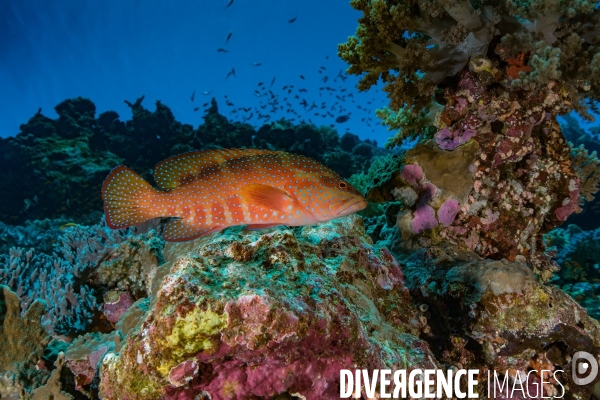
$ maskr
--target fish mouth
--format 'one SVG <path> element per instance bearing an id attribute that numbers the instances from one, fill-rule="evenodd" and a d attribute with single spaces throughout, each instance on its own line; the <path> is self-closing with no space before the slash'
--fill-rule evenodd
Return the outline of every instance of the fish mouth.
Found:
<path id="1" fill-rule="evenodd" d="M 344 201 L 340 204 L 333 210 L 333 214 L 337 216 L 344 216 L 361 210 L 367 207 L 367 201 L 363 198 L 358 198 L 353 200 Z"/>

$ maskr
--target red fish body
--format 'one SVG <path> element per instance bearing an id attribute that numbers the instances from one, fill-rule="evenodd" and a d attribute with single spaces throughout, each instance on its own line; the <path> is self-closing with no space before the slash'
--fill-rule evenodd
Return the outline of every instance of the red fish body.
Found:
<path id="1" fill-rule="evenodd" d="M 102 192 L 107 223 L 113 230 L 139 224 L 153 218 L 174 217 L 165 225 L 163 237 L 168 241 L 187 241 L 232 226 L 246 224 L 251 229 L 280 225 L 298 226 L 312 224 L 344 216 L 365 208 L 367 203 L 364 198 L 335 172 L 314 160 L 307 157 L 290 153 L 255 149 L 221 149 L 186 153 L 172 157 L 158 164 L 154 170 L 154 177 L 159 189 L 154 188 L 134 171 L 124 166 L 117 166 L 104 181 Z"/>

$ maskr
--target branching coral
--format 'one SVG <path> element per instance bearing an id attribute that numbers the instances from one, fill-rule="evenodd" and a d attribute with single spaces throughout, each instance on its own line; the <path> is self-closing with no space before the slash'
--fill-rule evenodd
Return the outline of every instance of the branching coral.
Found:
<path id="1" fill-rule="evenodd" d="M 0 255 L 0 284 L 5 284 L 22 298 L 21 306 L 24 311 L 38 299 L 46 302 L 47 310 L 41 321 L 47 331 L 54 336 L 71 334 L 87 330 L 95 316 L 99 316 L 101 295 L 96 288 L 102 284 L 104 289 L 110 289 L 124 284 L 138 295 L 144 295 L 144 283 L 139 275 L 143 272 L 150 278 L 149 272 L 157 263 L 158 243 L 155 235 L 132 236 L 133 230 L 114 231 L 109 229 L 104 225 L 95 225 L 90 227 L 80 226 L 72 227 L 63 232 L 55 246 L 55 253 L 51 255 L 35 251 L 34 249 L 11 248 L 8 254 Z"/>
<path id="2" fill-rule="evenodd" d="M 380 110 L 379 114 L 392 129 L 403 128 L 394 114 L 401 112 L 400 121 L 408 121 L 407 113 L 416 118 L 428 112 L 433 102 L 433 95 L 442 91 L 449 83 L 447 78 L 455 76 L 468 65 L 469 60 L 489 59 L 487 79 L 499 83 L 510 91 L 541 91 L 550 81 L 558 82 L 563 103 L 558 111 L 565 112 L 574 109 L 589 119 L 587 100 L 596 97 L 600 78 L 600 55 L 594 45 L 598 39 L 600 32 L 598 2 L 589 0 L 502 1 L 498 2 L 487 0 L 472 2 L 468 0 L 352 0 L 350 5 L 363 12 L 356 34 L 338 46 L 339 56 L 350 64 L 349 73 L 363 76 L 358 89 L 366 90 L 381 80 L 390 100 L 389 110 Z M 415 135 L 415 129 L 401 130 L 394 143 Z"/>

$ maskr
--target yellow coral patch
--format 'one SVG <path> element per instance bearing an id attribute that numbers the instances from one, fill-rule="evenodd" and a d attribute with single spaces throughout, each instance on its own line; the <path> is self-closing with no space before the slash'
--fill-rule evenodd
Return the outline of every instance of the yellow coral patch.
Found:
<path id="1" fill-rule="evenodd" d="M 163 349 L 168 351 L 172 359 L 166 360 L 158 367 L 159 372 L 166 377 L 171 369 L 190 355 L 198 352 L 214 350 L 218 338 L 215 336 L 227 325 L 227 313 L 220 314 L 216 313 L 211 310 L 204 310 L 196 308 L 185 316 L 185 318 L 178 318 L 174 325 L 171 333 L 162 340 Z"/>

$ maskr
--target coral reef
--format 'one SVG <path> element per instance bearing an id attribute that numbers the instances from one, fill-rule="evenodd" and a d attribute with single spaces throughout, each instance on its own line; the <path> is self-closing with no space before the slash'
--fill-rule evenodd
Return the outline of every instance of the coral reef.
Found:
<path id="1" fill-rule="evenodd" d="M 576 225 L 571 224 L 566 229 L 558 228 L 545 235 L 544 239 L 549 249 L 556 253 L 554 257 L 560 266 L 560 270 L 552 281 L 586 308 L 589 314 L 596 319 L 600 319 L 600 304 L 598 300 L 600 295 L 600 228 L 590 231 L 584 231 Z"/>
<path id="2" fill-rule="evenodd" d="M 27 220 L 55 219 L 62 218 L 70 222 L 93 224 L 99 219 L 98 211 L 102 209 L 100 190 L 103 180 L 114 166 L 124 163 L 142 174 L 145 179 L 151 179 L 149 172 L 156 163 L 173 155 L 192 150 L 223 147 L 228 148 L 253 147 L 294 152 L 309 156 L 324 163 L 345 177 L 368 170 L 372 156 L 386 153 L 372 141 L 363 141 L 355 137 L 341 143 L 337 131 L 330 128 L 304 124 L 294 126 L 285 120 L 265 125 L 256 131 L 248 124 L 230 122 L 219 112 L 215 99 L 204 117 L 204 123 L 197 128 L 176 121 L 170 109 L 158 101 L 154 112 L 149 111 L 142 106 L 143 96 L 133 103 L 127 102 L 132 110 L 132 120 L 122 122 L 114 111 L 107 111 L 95 117 L 95 107 L 91 100 L 80 98 L 66 100 L 55 107 L 60 118 L 50 119 L 39 113 L 21 126 L 21 131 L 16 137 L 0 138 L 0 167 L 4 172 L 0 177 L 0 185 L 14 188 L 3 197 L 3 206 L 0 212 L 0 221 L 13 225 L 23 224 Z M 4 235 L 0 226 L 0 247 Z"/>
<path id="3" fill-rule="evenodd" d="M 308 399 L 334 398 L 339 396 L 339 369 L 344 367 L 377 368 L 390 367 L 411 369 L 435 366 L 428 346 L 417 337 L 422 329 L 417 310 L 403 284 L 403 275 L 389 251 L 373 247 L 358 216 L 350 216 L 322 224 L 294 229 L 277 229 L 270 232 L 245 232 L 239 228 L 231 228 L 213 238 L 208 237 L 185 243 L 168 243 L 165 249 L 166 263 L 159 269 L 164 277 L 150 301 L 151 305 L 136 331 L 127 338 L 120 352 L 108 353 L 104 358 L 101 373 L 100 395 L 106 399 L 141 399 L 145 398 L 186 399 L 205 394 L 218 398 L 270 397 L 285 393 Z"/>
<path id="4" fill-rule="evenodd" d="M 413 253 L 401 262 L 408 286 L 415 302 L 427 305 L 429 331 L 427 340 L 440 363 L 461 368 L 474 368 L 483 371 L 487 370 L 506 371 L 514 378 L 519 373 L 524 374 L 542 362 L 546 364 L 545 369 L 570 371 L 570 355 L 581 350 L 596 354 L 600 341 L 600 323 L 589 316 L 583 308 L 557 287 L 539 283 L 530 268 L 521 261 L 483 259 L 470 250 L 462 250 L 453 245 L 447 243 L 442 246 L 433 246 Z M 567 388 L 567 398 L 588 398 L 594 386 L 578 386 L 573 384 L 570 373 L 561 374 L 561 381 Z M 560 395 L 562 390 L 556 384 L 545 387 L 545 393 Z"/>
<path id="5" fill-rule="evenodd" d="M 570 371 L 574 352 L 585 351 L 598 358 L 600 346 L 600 273 L 599 226 L 554 228 L 573 221 L 577 212 L 594 210 L 600 179 L 594 133 L 558 122 L 558 117 L 574 110 L 587 118 L 600 84 L 600 57 L 596 51 L 600 12 L 593 1 L 508 2 L 352 0 L 351 4 L 363 13 L 356 35 L 338 47 L 340 56 L 350 64 L 349 73 L 363 74 L 359 89 L 367 89 L 382 79 L 391 104 L 377 113 L 397 134 L 387 143 L 391 148 L 414 138 L 419 142 L 394 153 L 349 133 L 340 137 L 334 129 L 279 120 L 256 130 L 246 124 L 229 122 L 213 100 L 199 128 L 177 122 L 169 108 L 158 101 L 153 113 L 142 106 L 143 97 L 128 103 L 134 117 L 124 122 L 111 110 L 96 117 L 93 102 L 79 97 L 57 105 L 57 120 L 36 114 L 14 138 L 0 139 L 0 167 L 10 165 L 0 182 L 10 188 L 0 215 L 0 339 L 0 398 L 211 399 L 284 398 L 324 399 L 339 398 L 340 369 L 478 369 L 483 387 L 487 370 L 502 371 L 511 381 L 533 370 Z M 185 150 L 252 147 L 294 152 L 314 158 L 342 174 L 374 203 L 358 214 L 312 226 L 255 230 L 235 227 L 188 242 L 166 244 L 158 237 L 156 221 L 129 230 L 108 230 L 105 225 L 81 226 L 99 218 L 101 181 L 112 167 L 123 162 L 150 179 L 149 170 L 158 161 Z M 590 398 L 594 385 L 577 386 L 568 372 L 558 375 L 569 399 Z M 536 372 L 527 385 L 543 384 L 546 395 L 560 395 L 559 384 Z"/>
<path id="6" fill-rule="evenodd" d="M 377 111 L 384 124 L 399 132 L 386 143 L 391 148 L 411 139 L 419 139 L 417 145 L 396 159 L 391 159 L 369 186 L 367 199 L 384 204 L 385 215 L 369 217 L 369 234 L 398 257 L 414 300 L 422 303 L 430 316 L 425 338 L 441 364 L 467 368 L 508 371 L 510 379 L 541 366 L 568 371 L 571 356 L 582 348 L 598 357 L 599 324 L 559 287 L 545 284 L 552 279 L 570 293 L 576 293 L 595 316 L 595 263 L 586 258 L 582 267 L 566 247 L 559 249 L 556 260 L 564 268 L 553 278 L 559 267 L 546 250 L 543 235 L 568 220 L 593 200 L 598 189 L 598 160 L 592 149 L 569 145 L 556 118 L 574 110 L 590 120 L 589 109 L 596 111 L 600 73 L 596 45 L 600 31 L 598 3 L 569 1 L 511 2 L 352 0 L 352 6 L 363 13 L 355 35 L 338 47 L 340 57 L 351 64 L 347 72 L 362 76 L 358 89 L 367 90 L 381 80 L 390 100 L 389 107 Z M 571 233 L 571 237 L 559 233 L 551 238 L 581 248 L 580 241 L 597 240 L 595 232 Z M 593 388 L 576 386 L 569 376 L 563 376 L 570 398 L 588 398 Z M 557 385 L 549 384 L 546 393 L 556 393 Z M 568 135 L 583 138 L 574 128 Z"/>
<path id="7" fill-rule="evenodd" d="M 51 255 L 39 252 L 34 249 L 11 248 L 8 254 L 0 254 L 0 282 L 8 286 L 22 298 L 21 306 L 24 311 L 39 298 L 47 304 L 47 310 L 42 319 L 44 326 L 52 336 L 69 335 L 86 331 L 94 319 L 100 317 L 102 292 L 117 288 L 126 289 L 136 296 L 146 296 L 146 280 L 151 279 L 160 259 L 160 251 L 163 243 L 153 232 L 135 237 L 130 234 L 136 230 L 109 230 L 104 224 L 89 227 L 75 226 L 65 229 L 55 245 L 55 252 Z"/>
<path id="8" fill-rule="evenodd" d="M 401 130 L 392 143 L 420 134 L 432 133 L 427 128 L 435 117 L 428 112 L 436 110 L 433 96 L 456 84 L 450 82 L 468 67 L 477 72 L 483 85 L 498 83 L 508 92 L 523 91 L 534 93 L 545 92 L 548 84 L 558 82 L 556 96 L 561 102 L 553 113 L 574 110 L 589 118 L 587 100 L 597 96 L 597 85 L 600 79 L 599 57 L 594 44 L 599 32 L 598 13 L 595 1 L 492 2 L 444 1 L 407 2 L 400 0 L 352 0 L 351 5 L 363 13 L 355 34 L 337 48 L 339 56 L 351 65 L 347 73 L 362 75 L 358 89 L 366 90 L 381 80 L 390 100 L 390 108 L 380 110 L 380 115 L 391 128 Z M 461 100 L 443 102 L 446 109 L 442 119 L 457 120 L 466 104 Z"/>
<path id="9" fill-rule="evenodd" d="M 450 226 L 439 226 L 434 222 L 423 227 L 432 230 L 427 234 L 432 238 L 457 242 L 483 256 L 513 260 L 519 256 L 525 257 L 537 273 L 547 280 L 556 268 L 543 252 L 542 234 L 565 221 L 572 213 L 580 210 L 581 176 L 586 178 L 586 199 L 597 190 L 594 185 L 593 163 L 585 153 L 582 161 L 575 163 L 570 150 L 549 112 L 540 107 L 544 98 L 551 99 L 556 87 L 548 84 L 546 93 L 528 97 L 496 98 L 497 93 L 487 91 L 476 73 L 464 71 L 460 75 L 456 92 L 447 89 L 445 95 L 447 99 L 459 97 L 467 100 L 468 106 L 463 107 L 463 116 L 454 124 L 462 129 L 477 128 L 477 134 L 468 142 L 449 150 L 435 141 L 427 141 L 406 152 L 398 169 L 376 184 L 369 192 L 369 200 L 380 201 L 398 200 L 398 191 L 405 187 L 414 187 L 415 183 L 404 178 L 406 169 L 417 163 L 430 183 L 440 190 L 424 197 L 416 206 L 405 204 L 408 211 L 397 221 L 402 232 L 421 233 L 410 228 L 410 221 L 423 217 L 423 210 L 428 211 L 425 217 L 434 215 L 428 207 L 437 209 L 450 197 L 459 202 L 460 210 Z"/>
<path id="10" fill-rule="evenodd" d="M 63 229 L 71 225 L 69 220 L 63 219 L 51 220 L 49 219 L 39 220 L 28 221 L 23 225 L 10 225 L 0 222 L 0 254 L 8 253 L 9 249 L 13 247 L 34 248 L 38 251 L 46 253 L 52 253 L 53 246 L 57 239 L 62 233 Z"/>

